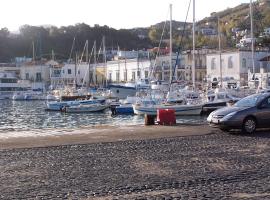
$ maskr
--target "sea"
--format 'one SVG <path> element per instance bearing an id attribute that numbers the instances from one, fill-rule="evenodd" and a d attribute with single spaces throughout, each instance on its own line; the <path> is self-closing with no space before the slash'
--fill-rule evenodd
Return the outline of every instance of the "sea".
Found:
<path id="1" fill-rule="evenodd" d="M 1 100 L 0 103 L 0 138 L 19 137 L 51 135 L 59 135 L 64 134 L 70 131 L 85 128 L 90 128 L 94 126 L 101 126 L 105 125 L 114 126 L 144 125 L 144 116 L 132 115 L 119 115 L 113 116 L 109 108 L 103 112 L 97 113 L 69 113 L 46 111 L 46 101 L 23 101 Z M 206 123 L 206 116 L 177 116 L 177 124 L 202 124 Z"/>

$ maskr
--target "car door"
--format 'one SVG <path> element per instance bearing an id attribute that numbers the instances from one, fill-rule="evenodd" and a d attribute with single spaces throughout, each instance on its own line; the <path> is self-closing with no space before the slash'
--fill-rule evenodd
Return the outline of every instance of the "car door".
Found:
<path id="1" fill-rule="evenodd" d="M 256 114 L 257 118 L 257 120 L 259 127 L 266 128 L 270 128 L 270 97 L 267 97 L 267 98 L 263 100 L 258 109 Z"/>

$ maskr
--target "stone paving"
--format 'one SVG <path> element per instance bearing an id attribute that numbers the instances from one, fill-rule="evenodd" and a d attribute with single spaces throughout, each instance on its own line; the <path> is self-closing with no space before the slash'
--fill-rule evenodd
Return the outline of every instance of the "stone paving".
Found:
<path id="1" fill-rule="evenodd" d="M 159 139 L 78 145 L 69 145 L 52 147 L 5 150 L 0 150 L 0 199 L 141 199 L 162 199 L 166 200 L 175 199 L 270 199 L 270 134 L 263 132 L 251 135 L 217 133 L 211 135 L 168 138 Z"/>

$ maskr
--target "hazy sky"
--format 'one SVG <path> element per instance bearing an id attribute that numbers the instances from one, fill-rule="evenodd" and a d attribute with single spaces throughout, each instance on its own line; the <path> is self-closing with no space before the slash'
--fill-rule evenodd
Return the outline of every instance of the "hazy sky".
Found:
<path id="1" fill-rule="evenodd" d="M 83 22 L 92 26 L 95 24 L 106 25 L 118 29 L 123 28 L 144 27 L 149 26 L 167 19 L 170 2 L 173 6 L 173 19 L 175 20 L 184 21 L 189 0 L 1 0 L 0 3 L 1 7 L 0 18 L 0 28 L 5 27 L 12 31 L 18 30 L 20 26 L 25 24 L 34 25 L 39 25 L 50 24 L 58 26 L 74 25 L 74 24 Z M 210 15 L 211 12 L 219 11 L 229 7 L 233 7 L 242 3 L 247 3 L 251 0 L 196 0 L 196 19 L 198 20 Z M 189 21 L 192 21 L 192 15 L 189 15 Z"/>

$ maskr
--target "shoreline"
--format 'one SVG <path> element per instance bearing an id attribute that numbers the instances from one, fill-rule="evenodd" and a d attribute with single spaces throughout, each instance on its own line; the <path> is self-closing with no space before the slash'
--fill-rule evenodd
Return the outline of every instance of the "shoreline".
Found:
<path id="1" fill-rule="evenodd" d="M 207 125 L 189 125 L 180 124 L 175 126 L 163 126 L 159 125 L 147 126 L 142 125 L 120 126 L 97 126 L 82 128 L 73 130 L 63 129 L 55 131 L 56 134 L 46 134 L 46 132 L 54 131 L 56 130 L 45 130 L 41 136 L 32 131 L 32 135 L 22 137 L 18 136 L 4 138 L 0 139 L 0 150 L 9 149 L 25 148 L 44 147 L 64 145 L 81 144 L 98 143 L 115 142 L 119 141 L 136 140 L 141 140 L 162 138 L 177 137 L 195 136 L 211 134 L 213 129 Z M 36 129 L 36 133 L 40 132 Z"/>

